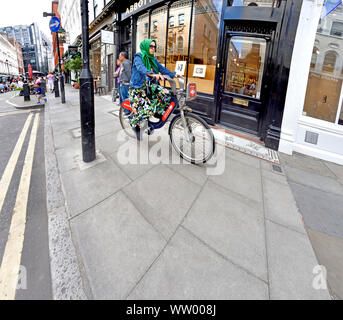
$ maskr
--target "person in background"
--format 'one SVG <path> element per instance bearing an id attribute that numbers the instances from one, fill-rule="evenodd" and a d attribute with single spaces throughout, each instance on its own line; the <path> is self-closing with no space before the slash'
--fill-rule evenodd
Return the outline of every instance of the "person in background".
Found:
<path id="1" fill-rule="evenodd" d="M 46 98 L 43 97 L 42 91 L 41 84 L 42 83 L 38 83 L 36 84 L 35 85 L 36 89 L 35 91 L 35 95 L 36 95 L 38 100 L 37 104 L 40 104 L 41 103 L 41 99 L 44 98 L 44 101 L 46 102 Z"/>
<path id="2" fill-rule="evenodd" d="M 53 76 L 52 72 L 48 72 L 50 73 L 47 76 L 48 84 L 48 88 L 50 91 L 50 93 L 52 93 L 54 89 L 54 74 Z"/>
<path id="3" fill-rule="evenodd" d="M 117 61 L 117 68 L 115 72 L 114 73 L 114 78 L 116 78 L 117 84 L 117 89 L 119 94 L 119 98 L 121 99 L 120 96 L 120 76 L 119 78 L 121 67 L 121 62 L 118 58 Z M 120 99 L 120 105 L 122 102 Z M 116 100 L 116 97 L 115 98 Z"/>
<path id="4" fill-rule="evenodd" d="M 121 52 L 119 56 L 119 59 L 121 63 L 121 67 L 119 76 L 120 80 L 120 92 L 119 90 L 121 103 L 124 101 L 129 99 L 129 91 L 130 81 L 132 73 L 132 64 L 130 60 L 128 60 L 128 53 L 126 52 Z"/>

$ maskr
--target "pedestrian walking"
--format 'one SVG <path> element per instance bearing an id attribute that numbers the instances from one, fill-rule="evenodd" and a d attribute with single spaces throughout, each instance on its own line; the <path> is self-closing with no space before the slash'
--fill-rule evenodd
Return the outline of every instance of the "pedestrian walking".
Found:
<path id="1" fill-rule="evenodd" d="M 117 68 L 115 72 L 114 73 L 114 78 L 116 78 L 117 84 L 117 91 L 119 95 L 119 98 L 121 99 L 120 96 L 120 76 L 119 78 L 121 67 L 121 63 L 120 59 L 117 59 Z M 121 101 L 120 101 L 120 105 L 121 103 Z M 116 96 L 115 99 L 116 101 Z"/>
<path id="2" fill-rule="evenodd" d="M 48 84 L 48 88 L 50 91 L 50 93 L 52 93 L 54 89 L 54 74 L 53 76 L 52 72 L 48 72 L 50 73 L 47 76 Z"/>
<path id="3" fill-rule="evenodd" d="M 120 82 L 120 88 L 119 92 L 120 96 L 120 104 L 124 101 L 129 99 L 129 91 L 130 81 L 132 73 L 132 64 L 130 60 L 128 58 L 128 53 L 126 52 L 121 52 L 119 56 L 119 59 L 121 63 L 121 67 L 119 76 Z"/>

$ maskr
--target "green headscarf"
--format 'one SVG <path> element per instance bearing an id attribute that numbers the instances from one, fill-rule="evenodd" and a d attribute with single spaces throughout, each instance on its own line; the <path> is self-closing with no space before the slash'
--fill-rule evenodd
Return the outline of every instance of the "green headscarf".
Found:
<path id="1" fill-rule="evenodd" d="M 156 73 L 159 70 L 157 65 L 155 61 L 155 58 L 153 54 L 150 54 L 150 48 L 149 48 L 152 42 L 155 42 L 156 45 L 156 43 L 154 40 L 150 39 L 144 39 L 140 44 L 140 50 L 142 55 L 142 59 L 144 64 L 146 68 L 150 70 L 153 69 Z"/>

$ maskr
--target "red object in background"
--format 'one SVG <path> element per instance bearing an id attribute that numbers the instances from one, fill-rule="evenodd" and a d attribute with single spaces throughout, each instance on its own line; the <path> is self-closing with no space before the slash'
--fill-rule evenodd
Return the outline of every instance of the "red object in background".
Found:
<path id="1" fill-rule="evenodd" d="M 196 84 L 193 84 L 193 83 L 189 85 L 189 98 L 191 98 L 191 99 L 196 97 Z"/>
<path id="2" fill-rule="evenodd" d="M 32 79 L 33 77 L 33 73 L 31 63 L 30 65 L 29 63 L 28 68 L 29 79 Z"/>

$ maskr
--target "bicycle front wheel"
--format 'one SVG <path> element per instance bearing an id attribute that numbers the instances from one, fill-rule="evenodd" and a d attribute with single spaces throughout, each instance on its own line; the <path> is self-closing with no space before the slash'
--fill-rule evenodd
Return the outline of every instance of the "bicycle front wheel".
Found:
<path id="1" fill-rule="evenodd" d="M 133 137 L 131 138 L 136 138 L 136 136 L 132 129 L 129 119 L 130 114 L 126 114 L 126 109 L 124 109 L 121 105 L 120 109 L 119 114 L 120 123 L 122 128 L 128 136 Z"/>
<path id="2" fill-rule="evenodd" d="M 204 120 L 198 116 L 190 113 L 185 113 L 184 120 L 181 115 L 175 116 L 170 125 L 169 132 L 172 145 L 182 158 L 194 164 L 206 163 L 213 155 L 215 151 L 215 139 L 212 130 Z"/>

